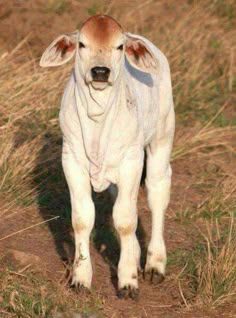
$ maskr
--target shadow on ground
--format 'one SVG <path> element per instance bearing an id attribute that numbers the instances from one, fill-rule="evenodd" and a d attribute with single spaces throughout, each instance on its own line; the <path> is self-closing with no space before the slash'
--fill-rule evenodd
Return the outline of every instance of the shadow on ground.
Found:
<path id="1" fill-rule="evenodd" d="M 39 207 L 40 213 L 44 220 L 46 220 L 59 215 L 59 219 L 48 222 L 48 226 L 54 238 L 56 250 L 63 262 L 72 264 L 74 255 L 74 245 L 73 230 L 71 224 L 71 212 L 69 192 L 63 172 L 61 162 L 61 146 L 62 141 L 60 135 L 49 132 L 42 138 L 42 147 L 38 156 L 35 169 L 33 173 L 33 181 L 37 188 L 37 202 Z M 117 289 L 117 268 L 120 251 L 118 238 L 112 223 L 112 211 L 113 203 L 109 192 L 105 191 L 101 193 L 94 193 L 93 198 L 95 203 L 96 215 L 95 226 L 92 233 L 92 240 L 96 249 L 102 256 L 105 262 L 110 266 L 111 278 L 113 284 Z M 141 264 L 144 265 L 146 252 L 144 231 L 141 223 L 139 219 L 137 234 L 142 250 L 142 255 Z"/>

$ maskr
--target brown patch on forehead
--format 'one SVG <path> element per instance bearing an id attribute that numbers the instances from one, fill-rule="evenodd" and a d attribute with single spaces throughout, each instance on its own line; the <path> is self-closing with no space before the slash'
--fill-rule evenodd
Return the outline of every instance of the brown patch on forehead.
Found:
<path id="1" fill-rule="evenodd" d="M 98 15 L 90 18 L 82 25 L 80 32 L 95 44 L 106 46 L 111 46 L 117 38 L 118 39 L 123 33 L 122 29 L 121 27 L 116 20 L 106 15 Z"/>

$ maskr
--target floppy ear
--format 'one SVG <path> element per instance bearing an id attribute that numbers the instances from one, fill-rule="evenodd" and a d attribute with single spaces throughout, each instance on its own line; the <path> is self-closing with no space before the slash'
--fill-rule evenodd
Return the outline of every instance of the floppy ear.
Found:
<path id="1" fill-rule="evenodd" d="M 52 67 L 62 65 L 69 61 L 74 55 L 76 50 L 77 40 L 77 36 L 78 36 L 77 32 L 72 32 L 74 33 L 59 36 L 58 38 L 53 41 L 45 51 L 42 56 L 40 60 L 40 66 L 43 67 Z"/>
<path id="2" fill-rule="evenodd" d="M 126 33 L 126 37 L 125 54 L 127 59 L 132 66 L 144 72 L 151 73 L 158 73 L 159 65 L 159 63 L 148 44 L 138 37 L 136 37 L 128 33 Z"/>

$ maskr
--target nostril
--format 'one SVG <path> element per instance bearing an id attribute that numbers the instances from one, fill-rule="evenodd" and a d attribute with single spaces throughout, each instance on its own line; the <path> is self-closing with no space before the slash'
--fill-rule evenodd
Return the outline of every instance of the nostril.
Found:
<path id="1" fill-rule="evenodd" d="M 96 67 L 95 67 L 91 69 L 91 73 L 93 78 L 96 76 L 97 72 L 96 68 L 97 69 Z"/>
<path id="2" fill-rule="evenodd" d="M 102 81 L 107 81 L 110 73 L 110 69 L 106 67 L 94 67 L 91 69 L 91 73 L 93 80 Z"/>

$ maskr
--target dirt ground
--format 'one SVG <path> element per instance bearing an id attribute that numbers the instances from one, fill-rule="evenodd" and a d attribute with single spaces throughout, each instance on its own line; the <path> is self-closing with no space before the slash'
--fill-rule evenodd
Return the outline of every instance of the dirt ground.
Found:
<path id="1" fill-rule="evenodd" d="M 236 307 L 232 305 L 215 309 L 203 308 L 187 308 L 182 293 L 184 293 L 185 297 L 191 299 L 192 295 L 189 287 L 184 281 L 181 287 L 176 277 L 180 275 L 184 261 L 179 265 L 174 263 L 167 266 L 166 278 L 162 284 L 154 286 L 144 280 L 140 273 L 139 282 L 140 295 L 138 301 L 128 300 L 120 300 L 117 296 L 117 287 L 116 268 L 118 261 L 119 250 L 116 238 L 110 229 L 112 227 L 111 206 L 106 204 L 109 200 L 108 194 L 104 193 L 98 200 L 106 208 L 97 209 L 95 229 L 100 233 L 101 238 L 92 245 L 91 252 L 94 272 L 92 293 L 89 297 L 102 300 L 103 311 L 106 317 L 192 317 L 228 317 L 234 317 Z M 71 227 L 59 219 L 51 223 L 49 228 L 40 226 L 28 230 L 7 240 L 0 245 L 1 255 L 9 254 L 11 261 L 21 268 L 31 264 L 34 269 L 36 268 L 36 275 L 39 271 L 46 279 L 59 282 L 65 287 L 69 289 L 66 269 L 68 263 L 72 263 L 73 257 L 73 235 Z M 191 185 L 197 182 L 186 166 L 173 164 L 174 175 L 171 202 L 167 212 L 165 227 L 165 237 L 168 254 L 179 249 L 191 251 L 194 246 L 191 227 L 176 222 L 174 214 L 177 207 L 185 199 L 185 204 L 190 205 L 196 200 L 200 200 L 202 194 L 193 190 Z M 15 218 L 4 224 L 0 226 L 2 237 L 14 232 L 19 228 L 26 228 L 32 224 L 36 224 L 42 220 L 42 216 L 47 219 L 55 215 L 57 211 L 49 210 L 43 212 L 36 209 L 17 214 Z M 138 207 L 139 217 L 138 237 L 142 247 L 142 255 L 144 259 L 147 243 L 150 237 L 151 225 L 151 218 L 146 203 L 145 191 L 142 186 L 140 190 Z M 87 302 L 88 295 L 78 292 L 78 299 Z M 185 257 L 181 253 L 179 257 Z"/>
<path id="2" fill-rule="evenodd" d="M 117 237 L 112 227 L 111 202 L 106 192 L 95 196 L 96 208 L 96 222 L 95 229 L 92 235 L 91 252 L 94 271 L 93 282 L 93 288 L 90 294 L 76 291 L 70 288 L 68 275 L 73 260 L 74 244 L 73 233 L 69 217 L 64 216 L 41 225 L 35 226 L 12 236 L 11 234 L 59 215 L 64 208 L 69 206 L 69 195 L 63 176 L 60 160 L 60 140 L 55 149 L 53 163 L 47 164 L 45 159 L 49 149 L 42 153 L 46 175 L 55 176 L 59 175 L 59 179 L 63 181 L 57 189 L 58 177 L 52 178 L 51 184 L 43 184 L 37 188 L 37 204 L 23 208 L 15 206 L 12 211 L 14 217 L 5 218 L 0 224 L 0 249 L 1 258 L 14 265 L 17 269 L 29 266 L 34 275 L 38 275 L 47 281 L 58 286 L 58 293 L 63 289 L 73 298 L 85 306 L 87 302 L 95 306 L 97 310 L 94 317 L 164 317 L 168 318 L 177 317 L 236 317 L 236 304 L 225 302 L 222 306 L 199 306 L 195 300 L 195 296 L 192 290 L 190 279 L 182 276 L 188 259 L 186 255 L 191 253 L 196 245 L 196 241 L 199 237 L 198 229 L 204 228 L 204 221 L 200 219 L 195 220 L 190 217 L 187 221 L 183 211 L 195 211 L 206 198 L 207 184 L 199 187 L 199 180 L 205 180 L 201 173 L 207 173 L 211 162 L 210 158 L 192 155 L 177 160 L 173 159 L 172 165 L 173 173 L 173 184 L 170 204 L 166 213 L 165 230 L 165 238 L 168 254 L 168 260 L 166 278 L 162 284 L 155 286 L 144 280 L 141 273 L 139 280 L 140 295 L 138 301 L 118 299 L 116 271 L 119 253 L 119 246 Z M 11 52 L 23 39 L 28 55 L 30 51 L 33 59 L 39 59 L 40 55 L 51 41 L 60 34 L 72 31 L 80 26 L 83 21 L 92 14 L 99 12 L 99 5 L 93 1 L 82 2 L 78 1 L 16 1 L 0 2 L 0 57 L 6 52 Z M 147 207 L 145 189 L 141 185 L 138 202 L 139 224 L 137 232 L 142 249 L 142 265 L 145 261 L 145 253 L 150 236 L 151 226 L 151 216 Z M 116 18 L 125 22 L 125 28 L 133 24 L 134 15 L 132 10 L 138 5 L 142 11 L 142 2 L 124 1 L 120 4 L 104 0 L 106 10 Z M 158 11 L 152 15 L 150 19 L 163 19 L 168 24 L 169 19 L 178 19 L 184 4 L 188 11 L 187 2 L 180 0 L 177 4 L 160 2 L 160 12 L 165 13 L 162 17 Z M 188 135 L 188 127 L 177 120 L 177 139 L 184 134 Z M 226 154 L 221 160 L 227 160 L 227 167 L 234 174 L 233 157 Z M 53 196 L 53 202 L 40 203 L 44 198 L 46 191 L 50 192 L 49 200 Z M 0 201 L 4 207 L 7 197 L 3 194 Z M 3 310 L 0 317 L 13 317 Z M 225 111 L 225 116 L 231 117 L 233 113 L 229 109 Z M 126 5 L 126 10 L 122 13 L 122 5 Z M 0 266 L 4 271 L 5 261 Z M 145 16 L 140 17 L 146 23 Z M 18 312 L 14 317 L 21 317 Z M 68 317 L 65 313 L 60 317 Z M 8 239 L 1 239 L 9 235 Z"/>

